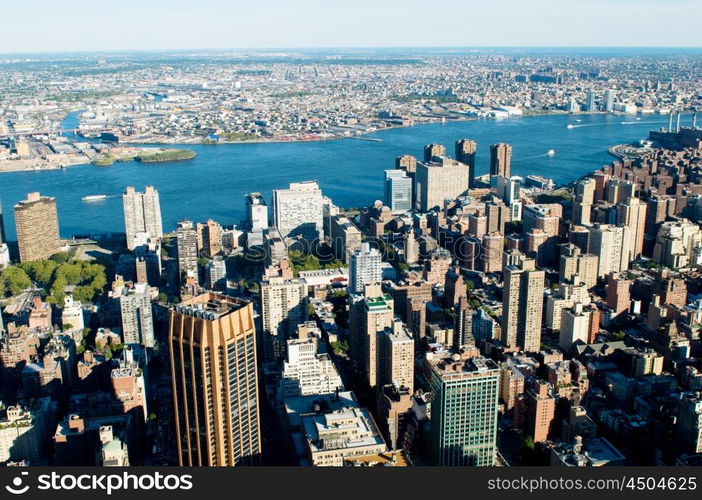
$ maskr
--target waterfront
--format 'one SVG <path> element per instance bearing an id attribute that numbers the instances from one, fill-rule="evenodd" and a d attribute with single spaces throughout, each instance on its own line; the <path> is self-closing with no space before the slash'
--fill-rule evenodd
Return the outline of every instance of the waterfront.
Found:
<path id="1" fill-rule="evenodd" d="M 393 167 L 395 157 L 406 153 L 421 157 L 422 145 L 433 142 L 444 144 L 452 156 L 454 140 L 469 137 L 478 142 L 477 175 L 487 173 L 489 144 L 505 141 L 513 146 L 512 173 L 518 175 L 536 174 L 552 178 L 559 184 L 570 182 L 614 160 L 606 151 L 609 146 L 646 137 L 648 130 L 667 125 L 667 117 L 659 116 L 598 115 L 556 115 L 434 124 L 380 131 L 363 137 L 383 139 L 379 142 L 355 140 L 262 144 L 200 145 L 186 146 L 197 153 L 196 159 L 181 162 L 144 164 L 137 162 L 116 163 L 108 167 L 82 165 L 60 170 L 11 172 L 0 175 L 0 194 L 9 239 L 15 239 L 12 206 L 33 190 L 57 198 L 61 235 L 65 237 L 77 234 L 100 233 L 123 230 L 121 193 L 128 184 L 141 189 L 148 183 L 159 189 L 164 229 L 170 232 L 178 220 L 186 218 L 197 220 L 212 218 L 225 225 L 237 224 L 244 216 L 243 195 L 248 192 L 261 191 L 268 201 L 272 189 L 286 186 L 288 182 L 317 179 L 325 195 L 342 207 L 367 205 L 382 197 L 382 171 Z M 106 193 L 107 199 L 83 203 L 82 196 Z M 557 151 L 552 158 L 547 155 L 549 148 Z"/>

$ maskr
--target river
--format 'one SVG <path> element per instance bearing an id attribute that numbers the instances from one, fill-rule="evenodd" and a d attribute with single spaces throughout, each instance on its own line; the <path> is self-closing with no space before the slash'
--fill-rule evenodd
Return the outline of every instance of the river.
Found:
<path id="1" fill-rule="evenodd" d="M 463 137 L 478 141 L 477 176 L 486 173 L 488 168 L 489 144 L 505 141 L 513 146 L 512 174 L 525 176 L 531 174 L 546 176 L 561 184 L 574 180 L 614 160 L 606 151 L 609 146 L 646 137 L 649 130 L 667 125 L 667 117 L 656 115 L 636 117 L 631 115 L 552 115 L 430 124 L 380 131 L 363 137 L 380 138 L 380 142 L 347 139 L 315 142 L 202 145 L 188 146 L 199 154 L 195 159 L 181 162 L 144 164 L 137 162 L 116 163 L 108 167 L 84 165 L 58 170 L 9 172 L 0 174 L 0 193 L 8 239 L 16 238 L 11 207 L 33 190 L 57 198 L 61 236 L 124 231 L 121 195 L 126 186 L 134 184 L 140 191 L 147 183 L 159 189 L 164 231 L 174 230 L 176 222 L 186 218 L 201 222 L 211 217 L 224 225 L 237 224 L 244 216 L 244 195 L 249 192 L 261 192 L 270 200 L 271 191 L 295 181 L 318 180 L 324 194 L 344 208 L 367 205 L 382 197 L 383 170 L 393 168 L 396 155 L 411 154 L 421 158 L 423 145 L 434 142 L 446 145 L 448 154 L 452 155 L 454 141 Z M 95 202 L 82 202 L 82 196 L 106 193 L 108 198 Z M 553 158 L 546 155 L 549 149 L 556 150 Z"/>

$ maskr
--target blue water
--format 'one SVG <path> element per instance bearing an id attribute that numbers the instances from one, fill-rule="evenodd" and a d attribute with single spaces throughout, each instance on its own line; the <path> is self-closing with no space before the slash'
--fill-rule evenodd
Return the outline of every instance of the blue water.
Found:
<path id="1" fill-rule="evenodd" d="M 225 225 L 236 224 L 244 217 L 244 195 L 248 192 L 263 192 L 269 201 L 272 189 L 286 186 L 289 182 L 316 179 L 325 194 L 342 207 L 364 206 L 382 197 L 383 170 L 393 168 L 395 156 L 409 153 L 421 158 L 423 145 L 434 142 L 446 145 L 448 153 L 452 155 L 454 141 L 462 137 L 478 141 L 477 174 L 487 173 L 489 145 L 496 142 L 507 142 L 513 145 L 512 173 L 518 175 L 536 174 L 552 178 L 558 183 L 567 183 L 614 160 L 606 151 L 609 146 L 646 137 L 649 130 L 667 125 L 667 118 L 658 115 L 641 117 L 605 115 L 546 116 L 433 124 L 382 131 L 365 137 L 378 137 L 383 141 L 342 140 L 302 143 L 207 145 L 190 146 L 199 154 L 194 160 L 163 164 L 117 163 L 109 167 L 76 166 L 61 170 L 0 173 L 0 192 L 8 237 L 13 240 L 15 231 L 11 207 L 33 190 L 57 198 L 61 236 L 123 231 L 123 217 L 120 193 L 130 184 L 142 190 L 145 184 L 155 185 L 160 193 L 164 230 L 171 231 L 181 219 L 203 220 L 212 218 Z M 80 198 L 92 194 L 107 194 L 109 198 L 102 201 L 86 203 Z M 554 158 L 545 155 L 550 148 L 556 151 Z M 577 126 L 568 130 L 569 122 Z"/>

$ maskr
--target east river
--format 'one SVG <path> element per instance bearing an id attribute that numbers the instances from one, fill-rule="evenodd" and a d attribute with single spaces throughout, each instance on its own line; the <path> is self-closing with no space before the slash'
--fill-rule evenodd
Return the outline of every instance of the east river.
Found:
<path id="1" fill-rule="evenodd" d="M 57 199 L 61 236 L 67 236 L 124 231 L 121 194 L 126 186 L 133 185 L 140 191 L 146 185 L 153 185 L 159 190 L 164 229 L 170 232 L 181 219 L 200 221 L 212 218 L 224 225 L 238 224 L 244 216 L 244 195 L 249 192 L 262 192 L 269 201 L 272 189 L 286 187 L 290 181 L 318 180 L 324 194 L 341 207 L 357 207 L 369 204 L 382 197 L 383 170 L 393 168 L 395 156 L 411 154 L 421 158 L 423 144 L 443 143 L 452 157 L 454 140 L 468 137 L 478 142 L 477 175 L 486 174 L 488 167 L 489 144 L 505 141 L 513 146 L 512 175 L 539 175 L 551 178 L 558 184 L 568 183 L 612 161 L 606 149 L 611 145 L 630 142 L 646 137 L 649 130 L 667 125 L 667 116 L 599 115 L 556 115 L 452 122 L 386 130 L 363 136 L 367 138 L 379 138 L 381 142 L 353 139 L 313 142 L 206 145 L 186 146 L 198 153 L 196 159 L 179 162 L 142 164 L 138 162 L 116 163 L 108 167 L 81 165 L 58 170 L 9 172 L 0 174 L 0 194 L 8 239 L 15 239 L 13 206 L 29 192 L 38 191 Z M 84 202 L 82 196 L 104 194 L 108 197 L 102 201 Z M 551 148 L 556 152 L 552 157 L 547 154 Z"/>

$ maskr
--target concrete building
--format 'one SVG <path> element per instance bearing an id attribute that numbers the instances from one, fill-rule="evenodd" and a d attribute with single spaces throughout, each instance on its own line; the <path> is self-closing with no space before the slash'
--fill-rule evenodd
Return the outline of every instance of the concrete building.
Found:
<path id="1" fill-rule="evenodd" d="M 573 204 L 572 221 L 574 225 L 586 225 L 591 223 L 592 208 L 594 204 L 596 184 L 594 178 L 586 178 L 579 181 L 575 184 Z"/>
<path id="2" fill-rule="evenodd" d="M 589 289 L 593 287 L 597 284 L 599 258 L 593 254 L 583 253 L 579 247 L 571 243 L 560 245 L 561 250 L 559 272 L 560 279 L 565 282 L 572 282 L 576 281 L 582 283 Z"/>
<path id="3" fill-rule="evenodd" d="M 313 322 L 298 326 L 298 337 L 287 341 L 286 357 L 284 362 L 281 383 L 282 394 L 284 398 L 302 396 L 307 396 L 315 394 L 331 394 L 344 389 L 339 372 L 326 352 L 320 352 L 321 333 Z"/>
<path id="4" fill-rule="evenodd" d="M 560 330 L 562 310 L 573 307 L 576 303 L 587 305 L 591 302 L 589 293 L 586 285 L 578 283 L 563 283 L 556 288 L 552 288 L 546 295 L 545 308 L 545 327 L 554 330 Z"/>
<path id="5" fill-rule="evenodd" d="M 418 163 L 417 167 L 415 187 L 415 194 L 417 202 L 417 209 L 422 212 L 426 212 L 436 207 L 443 207 L 446 199 L 454 199 L 465 193 L 469 188 L 469 166 L 448 158 L 441 158 L 440 160 L 422 163 Z"/>
<path id="6" fill-rule="evenodd" d="M 699 264 L 699 248 L 702 247 L 702 232 L 698 225 L 686 219 L 682 219 L 675 221 L 662 223 L 658 231 L 654 247 L 653 256 L 654 261 L 672 269 L 677 269 Z"/>
<path id="7" fill-rule="evenodd" d="M 476 187 L 475 176 L 475 157 L 477 150 L 477 144 L 475 141 L 468 139 L 461 139 L 455 142 L 455 154 L 454 156 L 457 161 L 469 166 L 469 187 L 472 188 Z"/>
<path id="8" fill-rule="evenodd" d="M 505 345 L 512 347 L 518 346 L 521 350 L 535 352 L 540 350 L 540 346 L 545 278 L 545 273 L 541 270 L 537 270 L 535 261 L 526 257 L 521 253 L 513 251 L 505 252 L 503 276 L 504 287 L 503 292 L 502 339 Z"/>
<path id="9" fill-rule="evenodd" d="M 378 282 L 382 280 L 382 271 L 381 267 L 382 257 L 378 249 L 370 247 L 370 243 L 364 242 L 359 249 L 351 254 L 349 269 L 349 293 L 354 294 L 362 294 L 366 284 Z"/>
<path id="10" fill-rule="evenodd" d="M 378 333 L 378 369 L 377 376 L 379 385 L 393 384 L 399 387 L 406 388 L 410 393 L 414 393 L 414 341 L 411 333 L 397 320 L 392 328 L 388 328 Z"/>
<path id="11" fill-rule="evenodd" d="M 501 233 L 494 232 L 485 234 L 482 238 L 482 250 L 481 254 L 482 266 L 482 271 L 486 273 L 497 273 L 502 271 L 504 243 L 504 238 Z"/>
<path id="12" fill-rule="evenodd" d="M 330 243 L 336 259 L 346 264 L 350 264 L 352 254 L 361 248 L 362 240 L 362 233 L 354 223 L 349 218 L 344 215 L 337 215 L 330 218 Z"/>
<path id="13" fill-rule="evenodd" d="M 323 241 L 324 237 L 323 195 L 316 181 L 307 181 L 305 182 L 291 183 L 287 189 L 279 189 L 273 190 L 273 224 L 278 230 L 283 238 L 300 236 L 311 242 L 318 240 Z"/>
<path id="14" fill-rule="evenodd" d="M 702 398 L 699 391 L 698 393 L 684 395 L 681 401 L 678 415 L 677 430 L 679 452 L 683 453 L 702 453 Z"/>
<path id="15" fill-rule="evenodd" d="M 49 431 L 48 427 L 55 411 L 52 407 L 49 396 L 35 400 L 30 406 L 15 405 L 9 406 L 0 403 L 0 462 L 16 461 L 25 461 L 31 465 L 45 465 L 46 455 L 46 443 L 49 437 Z"/>
<path id="16" fill-rule="evenodd" d="M 260 463 L 261 445 L 254 317 L 252 303 L 214 293 L 206 293 L 175 306 L 169 311 L 169 346 L 175 422 L 175 436 L 179 466 L 220 466 L 255 465 Z"/>
<path id="17" fill-rule="evenodd" d="M 82 331 L 85 326 L 84 321 L 83 308 L 81 302 L 74 300 L 72 295 L 68 294 L 64 297 L 64 302 L 62 310 L 62 329 L 65 331 Z"/>
<path id="18" fill-rule="evenodd" d="M 123 195 L 123 205 L 127 248 L 132 251 L 137 247 L 143 245 L 148 239 L 160 239 L 163 235 L 161 212 L 158 191 L 152 186 L 146 186 L 144 192 L 137 192 L 133 186 L 128 186 Z"/>
<path id="19" fill-rule="evenodd" d="M 510 178 L 511 163 L 512 149 L 511 145 L 503 143 L 490 145 L 490 170 L 489 172 L 491 176 L 500 176 Z"/>
<path id="20" fill-rule="evenodd" d="M 281 277 L 273 277 L 261 283 L 261 308 L 263 329 L 262 338 L 262 346 L 264 350 L 264 360 L 269 361 L 279 360 L 284 357 L 286 341 L 296 337 L 298 325 L 305 322 L 307 317 L 307 286 L 305 282 L 298 279 L 285 279 Z"/>
<path id="21" fill-rule="evenodd" d="M 222 249 L 222 233 L 223 231 L 221 225 L 209 218 L 206 223 L 197 223 L 196 227 L 198 244 L 198 253 L 206 257 L 213 257 L 221 253 Z"/>
<path id="22" fill-rule="evenodd" d="M 150 289 L 147 284 L 141 283 L 137 283 L 130 286 L 113 287 L 112 295 L 119 299 L 121 317 L 122 333 L 122 337 L 125 344 L 137 344 L 150 348 L 154 347 L 155 340 L 154 335 L 154 323 Z"/>
<path id="23" fill-rule="evenodd" d="M 538 379 L 533 388 L 527 391 L 522 402 L 524 406 L 524 416 L 521 422 L 521 426 L 524 434 L 532 436 L 535 443 L 539 443 L 547 440 L 555 418 L 556 403 L 556 399 L 553 394 L 549 383 Z"/>
<path id="24" fill-rule="evenodd" d="M 585 309 L 581 303 L 576 303 L 573 307 L 563 310 L 561 318 L 559 341 L 559 346 L 564 352 L 568 352 L 574 343 L 579 342 L 586 344 L 589 338 L 590 324 L 590 311 Z"/>
<path id="25" fill-rule="evenodd" d="M 191 280 L 195 283 L 199 282 L 198 261 L 198 251 L 197 253 L 198 243 L 197 232 L 192 222 L 187 220 L 179 222 L 175 232 L 176 236 L 178 271 L 180 282 L 185 283 Z"/>
<path id="26" fill-rule="evenodd" d="M 631 230 L 626 226 L 616 226 L 609 224 L 596 224 L 590 228 L 589 253 L 596 255 L 598 258 L 598 278 L 603 278 L 613 272 L 619 272 L 628 269 L 629 263 L 631 236 Z"/>
<path id="27" fill-rule="evenodd" d="M 15 219 L 18 242 L 20 261 L 23 262 L 45 260 L 60 250 L 59 225 L 55 198 L 42 196 L 37 192 L 27 194 L 27 199 L 19 202 L 14 208 Z"/>
<path id="28" fill-rule="evenodd" d="M 388 446 L 392 450 L 402 449 L 406 434 L 410 411 L 413 405 L 412 398 L 413 392 L 407 388 L 398 386 L 394 384 L 385 384 L 378 392 L 377 412 L 379 416 L 378 425 Z"/>
<path id="29" fill-rule="evenodd" d="M 226 291 L 227 287 L 227 273 L 225 260 L 220 257 L 216 257 L 207 263 L 206 269 L 207 273 L 207 281 L 209 289 L 219 291 Z"/>
<path id="30" fill-rule="evenodd" d="M 139 350 L 128 344 L 123 350 L 118 366 L 110 371 L 110 378 L 113 392 L 115 396 L 122 404 L 122 413 L 132 413 L 136 418 L 146 422 L 149 416 L 147 403 L 145 374 L 144 367 L 145 361 L 143 358 L 139 360 L 135 352 Z"/>
<path id="31" fill-rule="evenodd" d="M 434 466 L 494 466 L 497 446 L 497 427 L 499 382 L 500 378 L 498 368 L 494 361 L 481 357 L 464 358 L 459 354 L 455 355 L 428 353 L 425 361 L 428 380 L 434 397 L 431 412 L 431 461 Z"/>

